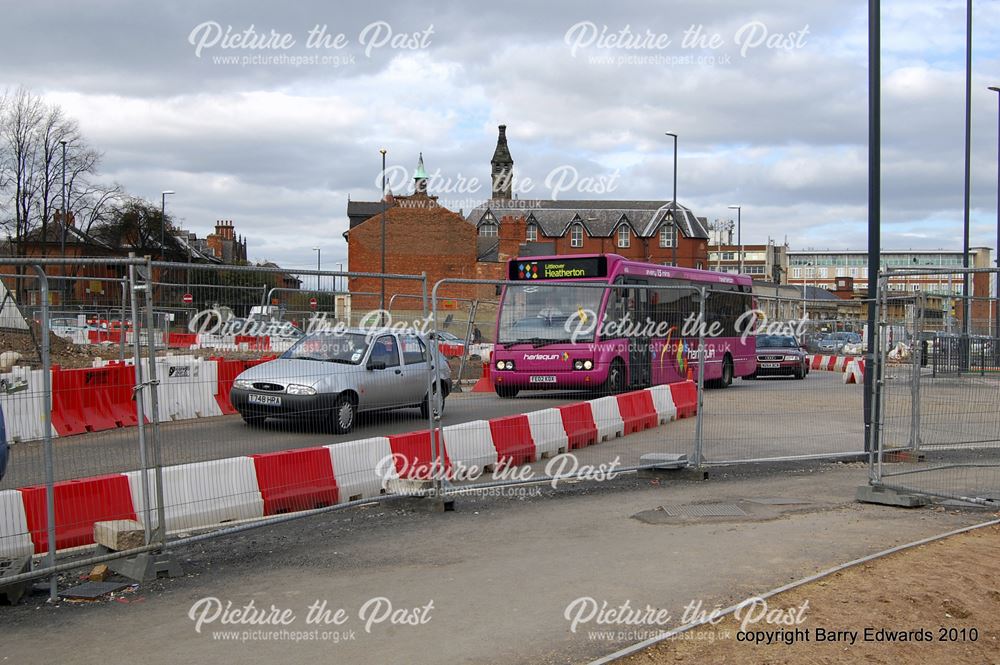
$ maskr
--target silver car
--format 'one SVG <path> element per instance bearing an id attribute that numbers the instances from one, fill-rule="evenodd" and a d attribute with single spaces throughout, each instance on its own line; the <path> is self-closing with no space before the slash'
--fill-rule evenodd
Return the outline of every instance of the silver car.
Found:
<path id="1" fill-rule="evenodd" d="M 236 376 L 230 394 L 230 401 L 248 425 L 262 424 L 267 417 L 284 417 L 305 419 L 330 427 L 335 433 L 345 433 L 353 429 L 358 412 L 418 407 L 425 419 L 438 400 L 429 399 L 428 380 L 430 376 L 431 391 L 436 392 L 439 383 L 441 392 L 440 409 L 452 386 L 450 367 L 440 352 L 429 354 L 427 341 L 415 333 L 390 331 L 372 333 L 358 330 L 319 332 L 304 337 L 277 359 L 253 367 Z"/>

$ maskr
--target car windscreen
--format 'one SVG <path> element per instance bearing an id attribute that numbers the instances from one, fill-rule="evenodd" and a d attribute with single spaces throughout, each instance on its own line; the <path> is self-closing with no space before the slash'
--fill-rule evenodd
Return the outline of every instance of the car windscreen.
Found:
<path id="1" fill-rule="evenodd" d="M 350 364 L 359 364 L 363 358 L 368 346 L 368 340 L 365 334 L 357 333 L 318 333 L 304 337 L 297 342 L 287 351 L 280 356 L 285 359 L 309 360 Z"/>
<path id="2" fill-rule="evenodd" d="M 798 346 L 794 338 L 789 336 L 770 335 L 756 336 L 756 346 L 758 349 L 765 348 L 797 348 Z"/>

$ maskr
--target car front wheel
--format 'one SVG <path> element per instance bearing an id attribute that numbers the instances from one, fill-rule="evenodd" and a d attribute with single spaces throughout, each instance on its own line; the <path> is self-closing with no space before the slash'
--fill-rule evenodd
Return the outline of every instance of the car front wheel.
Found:
<path id="1" fill-rule="evenodd" d="M 336 434 L 342 434 L 349 433 L 352 429 L 355 423 L 356 415 L 356 406 L 352 398 L 348 395 L 341 395 L 335 402 L 331 411 L 331 424 L 333 429 Z"/>

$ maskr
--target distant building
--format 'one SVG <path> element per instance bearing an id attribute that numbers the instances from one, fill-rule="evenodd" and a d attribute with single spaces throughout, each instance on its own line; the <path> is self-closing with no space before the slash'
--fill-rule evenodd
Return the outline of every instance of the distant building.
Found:
<path id="1" fill-rule="evenodd" d="M 708 269 L 728 273 L 739 273 L 742 253 L 743 274 L 749 275 L 756 281 L 788 283 L 788 250 L 786 246 L 773 244 L 761 245 L 744 245 L 723 244 L 709 246 Z"/>
<path id="2" fill-rule="evenodd" d="M 505 261 L 518 256 L 613 253 L 639 260 L 668 265 L 676 258 L 677 265 L 696 268 L 707 268 L 708 232 L 706 221 L 686 207 L 662 200 L 549 200 L 512 198 L 513 159 L 507 143 L 506 126 L 501 125 L 491 163 L 491 198 L 463 217 L 440 206 L 436 197 L 427 194 L 427 177 L 421 155 L 410 196 L 387 195 L 384 202 L 349 201 L 347 209 L 350 225 L 344 235 L 348 243 L 349 268 L 353 272 L 381 272 L 381 221 L 384 208 L 386 223 L 386 272 L 401 274 L 427 273 L 430 286 L 443 277 L 503 280 Z M 496 298 L 495 288 L 453 284 L 446 289 L 451 298 L 469 297 Z M 350 292 L 380 290 L 381 279 L 355 278 L 350 280 Z M 413 295 L 419 285 L 395 280 L 391 288 Z M 371 296 L 352 297 L 355 308 L 373 304 Z"/>

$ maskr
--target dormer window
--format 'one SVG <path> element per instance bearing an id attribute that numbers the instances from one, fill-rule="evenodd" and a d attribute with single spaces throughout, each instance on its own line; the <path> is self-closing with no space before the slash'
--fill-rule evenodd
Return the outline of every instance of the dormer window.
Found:
<path id="1" fill-rule="evenodd" d="M 583 226 L 579 223 L 574 223 L 570 229 L 571 247 L 576 248 L 583 248 Z"/>
<path id="2" fill-rule="evenodd" d="M 498 237 L 498 227 L 496 223 L 492 222 L 486 222 L 481 224 L 479 228 L 479 235 L 482 237 Z"/>
<path id="3" fill-rule="evenodd" d="M 617 241 L 617 248 L 626 248 L 630 247 L 630 240 L 631 234 L 628 226 L 622 225 L 618 228 Z"/>
<path id="4" fill-rule="evenodd" d="M 659 246 L 662 248 L 672 248 L 674 245 L 674 227 L 671 225 L 664 225 L 660 228 L 659 237 Z"/>
<path id="5" fill-rule="evenodd" d="M 533 223 L 529 223 L 526 228 L 526 242 L 533 242 L 537 241 L 538 235 L 538 228 L 537 224 Z"/>

